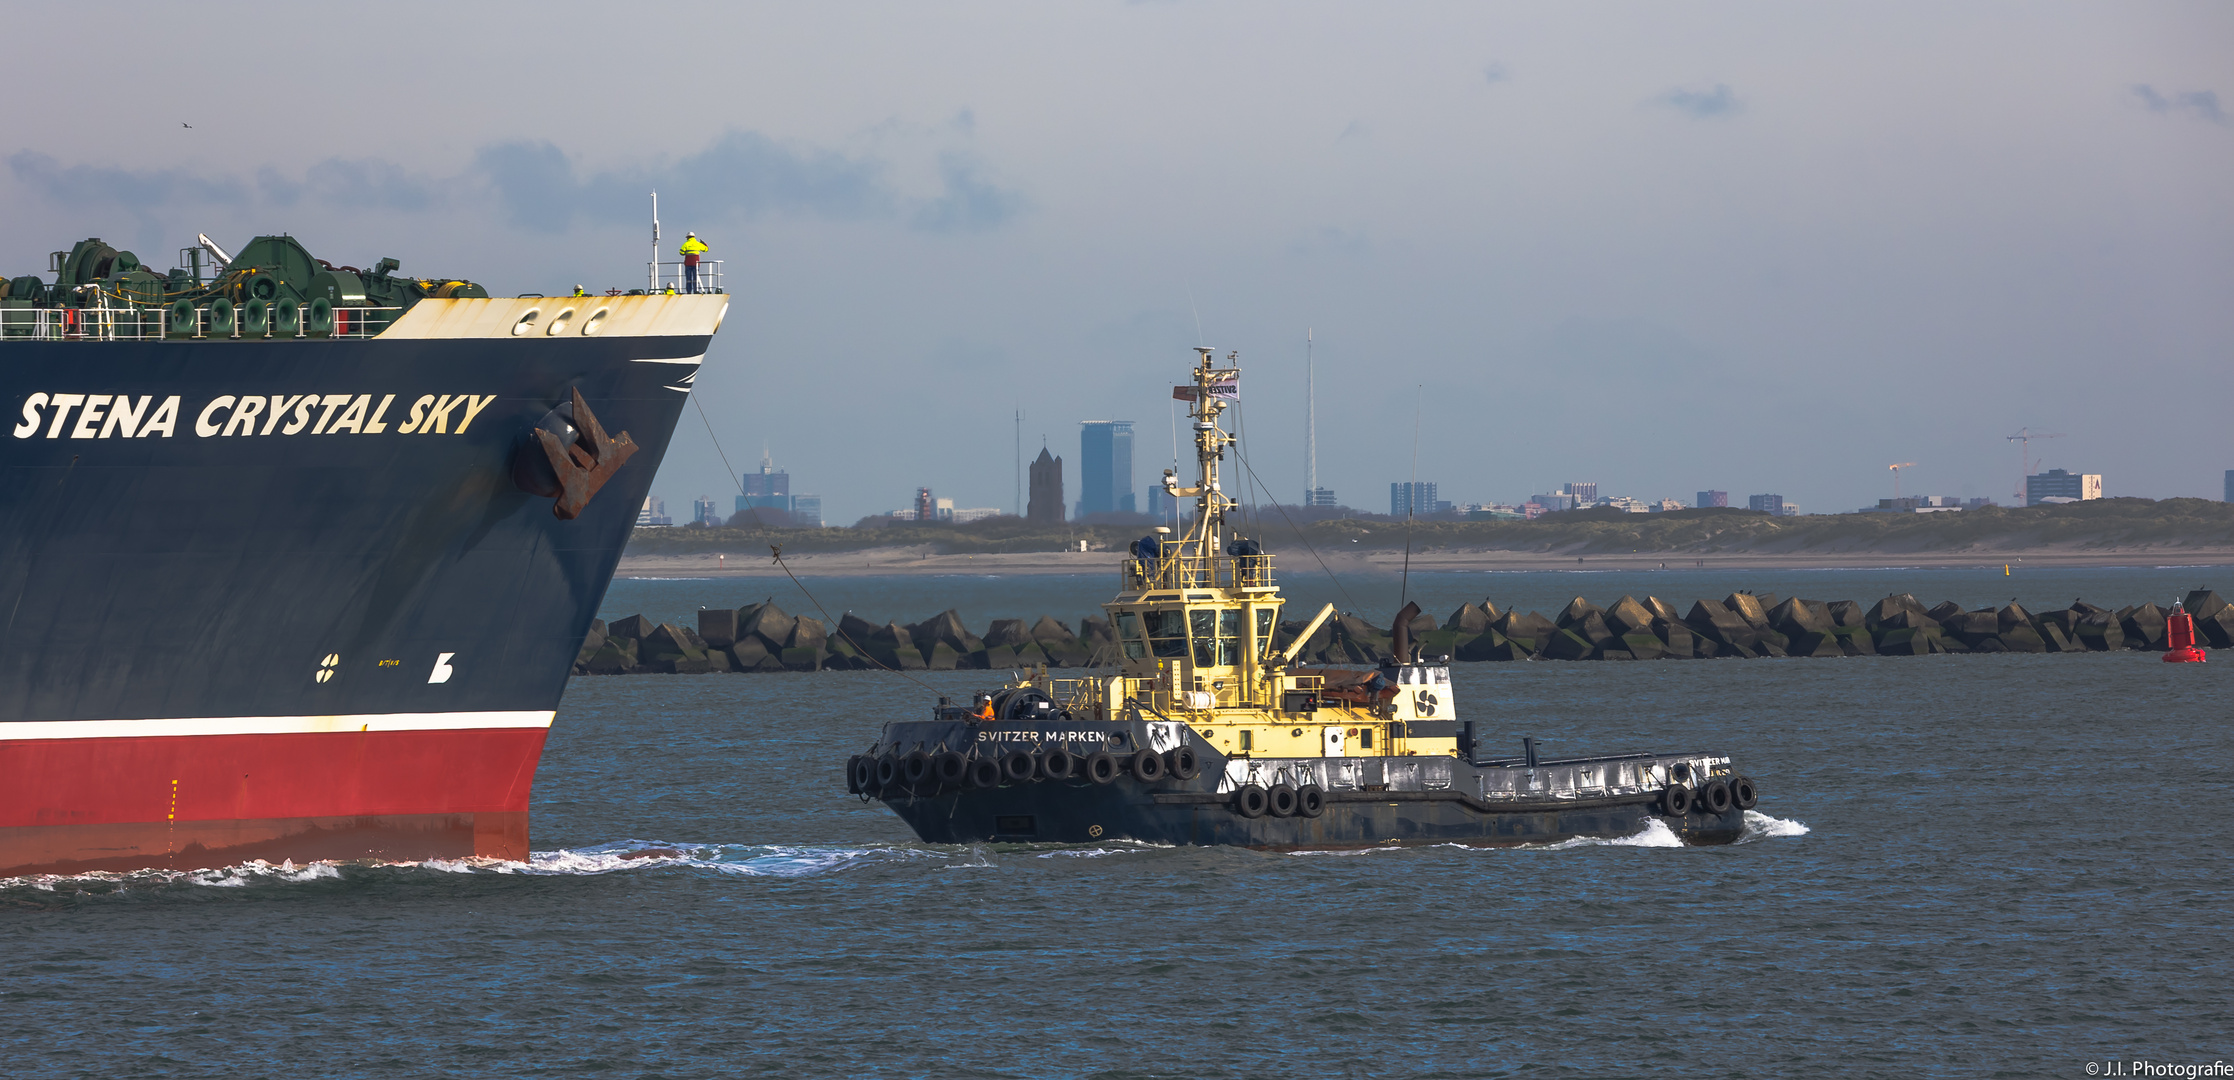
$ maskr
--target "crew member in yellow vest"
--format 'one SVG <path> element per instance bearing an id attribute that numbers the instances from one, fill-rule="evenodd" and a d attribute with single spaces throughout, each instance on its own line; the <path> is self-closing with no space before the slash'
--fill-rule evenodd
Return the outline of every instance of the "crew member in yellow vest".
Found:
<path id="1" fill-rule="evenodd" d="M 584 287 L 578 283 L 574 288 L 571 295 L 574 297 L 582 297 L 586 296 Z"/>
<path id="2" fill-rule="evenodd" d="M 698 292 L 697 282 L 698 270 L 701 255 L 709 250 L 708 245 L 698 239 L 694 232 L 686 234 L 686 239 L 680 247 L 679 251 L 682 257 L 685 282 L 684 291 L 690 293 Z"/>

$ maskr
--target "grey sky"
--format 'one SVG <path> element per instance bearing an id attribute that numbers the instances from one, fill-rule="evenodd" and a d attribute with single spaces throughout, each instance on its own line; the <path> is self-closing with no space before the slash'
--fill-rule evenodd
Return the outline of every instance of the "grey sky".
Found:
<path id="1" fill-rule="evenodd" d="M 1025 409 L 1027 457 L 1042 438 L 1075 462 L 1080 419 L 1139 420 L 1142 485 L 1169 456 L 1167 388 L 1198 342 L 1240 350 L 1251 463 L 1283 501 L 1300 492 L 1303 330 L 1319 339 L 1321 477 L 1351 505 L 1373 510 L 1408 472 L 1415 400 L 1423 403 L 1420 476 L 1457 501 L 1513 501 L 1571 478 L 1641 498 L 1778 491 L 1811 511 L 1852 509 L 1890 493 L 1889 462 L 1914 461 L 1903 491 L 2004 497 L 2016 484 L 2016 429 L 2058 430 L 2047 465 L 2104 473 L 2111 494 L 2216 496 L 2234 457 L 2234 302 L 2234 7 L 2201 5 L 740 5 L 544 5 L 197 6 L 191 19 L 19 6 L 10 38 L 93 44 L 15 53 L 0 170 L 0 273 L 41 271 L 46 251 L 98 234 L 163 267 L 200 230 L 227 244 L 286 230 L 337 263 L 398 256 L 408 271 L 468 275 L 499 293 L 632 284 L 647 254 L 646 191 L 657 184 L 670 244 L 695 228 L 727 263 L 737 303 L 697 385 L 735 465 L 756 461 L 763 441 L 836 522 L 905 505 L 919 483 L 968 507 L 1011 505 L 1011 409 Z M 693 496 L 735 494 L 693 410 L 654 488 L 680 517 Z"/>

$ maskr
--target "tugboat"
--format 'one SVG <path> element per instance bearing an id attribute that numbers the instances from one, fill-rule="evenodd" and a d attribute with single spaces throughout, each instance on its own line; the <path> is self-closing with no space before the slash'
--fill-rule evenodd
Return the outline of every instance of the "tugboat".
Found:
<path id="1" fill-rule="evenodd" d="M 1259 542 L 1228 532 L 1225 515 L 1237 504 L 1222 492 L 1219 469 L 1233 440 L 1219 421 L 1238 387 L 1237 353 L 1218 367 L 1212 349 L 1200 348 L 1192 385 L 1174 388 L 1189 403 L 1200 476 L 1187 488 L 1168 469 L 1161 484 L 1174 499 L 1193 499 L 1195 517 L 1180 536 L 1162 527 L 1131 546 L 1109 612 L 1122 654 L 1115 674 L 1052 679 L 1043 668 L 963 708 L 941 699 L 929 719 L 888 723 L 876 743 L 847 762 L 848 792 L 883 801 L 927 842 L 1136 842 L 1288 850 L 1438 843 L 1506 846 L 1637 835 L 1660 823 L 1687 845 L 1733 843 L 1757 797 L 1755 784 L 1718 753 L 1680 753 L 1541 759 L 1529 738 L 1516 757 L 1491 750 L 1480 722 L 1458 719 L 1447 657 L 1422 658 L 1407 631 L 1420 609 L 1408 603 L 1393 626 L 1394 657 L 1377 668 L 1296 665 L 1303 644 L 1336 612 L 1331 603 L 1284 643 L 1277 633 L 1282 600 Z"/>

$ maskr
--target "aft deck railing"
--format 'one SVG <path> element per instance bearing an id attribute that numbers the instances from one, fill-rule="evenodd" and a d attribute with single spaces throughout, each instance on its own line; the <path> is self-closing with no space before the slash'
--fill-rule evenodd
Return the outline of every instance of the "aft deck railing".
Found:
<path id="1" fill-rule="evenodd" d="M 0 341 L 81 341 L 232 340 L 312 338 L 363 339 L 374 337 L 393 323 L 403 309 L 399 307 L 334 307 L 332 328 L 310 327 L 307 307 L 298 310 L 292 332 L 282 332 L 277 306 L 270 309 L 262 331 L 249 333 L 247 304 L 235 307 L 229 332 L 212 332 L 210 307 L 196 307 L 192 324 L 174 323 L 169 308 L 141 307 L 0 307 Z"/>
<path id="2" fill-rule="evenodd" d="M 651 292 L 658 295 L 671 286 L 677 293 L 721 294 L 725 292 L 722 282 L 722 260 L 701 260 L 697 265 L 696 288 L 691 290 L 683 261 L 650 263 Z"/>
<path id="3" fill-rule="evenodd" d="M 1195 556 L 1174 555 L 1156 559 L 1129 558 L 1121 566 L 1121 580 L 1125 591 L 1137 592 L 1154 589 L 1231 588 L 1267 587 L 1272 586 L 1272 556 Z"/>

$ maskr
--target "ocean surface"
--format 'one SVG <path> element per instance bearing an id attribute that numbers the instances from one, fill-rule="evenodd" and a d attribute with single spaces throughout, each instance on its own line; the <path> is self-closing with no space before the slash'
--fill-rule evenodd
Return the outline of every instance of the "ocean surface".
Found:
<path id="1" fill-rule="evenodd" d="M 926 846 L 881 807 L 844 795 L 841 765 L 888 721 L 985 685 L 985 672 L 925 674 L 927 688 L 880 672 L 582 678 L 570 687 L 536 782 L 533 860 L 522 864 L 252 867 L 0 881 L 0 1075 L 51 1077 L 1292 1077 L 2086 1077 L 2089 1063 L 2203 1065 L 2234 1056 L 2234 811 L 2227 701 L 2234 654 L 2191 666 L 2125 653 L 1457 666 L 1459 707 L 1555 754 L 1642 749 L 1727 750 L 1762 786 L 1746 842 L 1712 850 L 1668 847 L 1658 835 L 1512 851 L 1437 847 L 1309 855 L 1144 847 Z M 1549 611 L 1570 595 L 1719 596 L 1735 588 L 1861 600 L 1898 588 L 1926 599 L 2134 602 L 2233 577 L 2217 567 L 1988 575 L 1941 571 L 1727 575 L 1414 575 L 1436 607 L 1492 595 Z M 914 619 L 938 610 L 1076 618 L 1104 581 L 910 579 L 809 582 L 823 598 Z M 683 583 L 616 583 L 608 610 L 679 617 L 696 606 Z M 734 582 L 698 582 L 707 603 L 740 602 Z"/>

